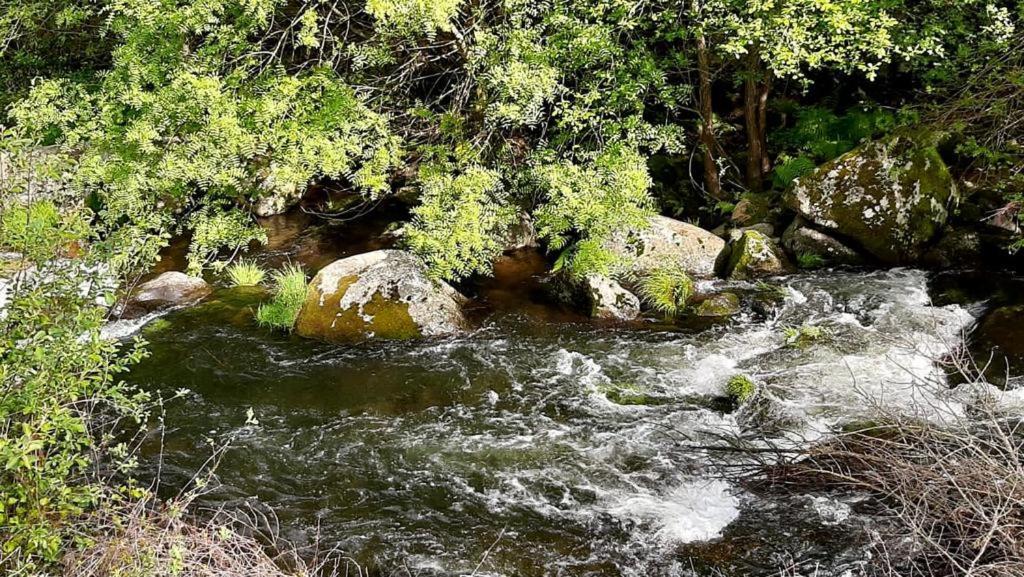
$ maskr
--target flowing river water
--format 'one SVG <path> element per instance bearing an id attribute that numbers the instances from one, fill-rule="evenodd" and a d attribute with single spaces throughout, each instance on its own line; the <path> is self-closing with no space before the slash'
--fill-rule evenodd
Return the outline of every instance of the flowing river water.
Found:
<path id="1" fill-rule="evenodd" d="M 766 445 L 805 446 L 845 423 L 873 417 L 878 406 L 942 420 L 964 412 L 963 402 L 936 361 L 956 350 L 982 310 L 977 298 L 936 295 L 935 280 L 923 271 L 824 272 L 773 279 L 767 284 L 716 282 L 743 295 L 744 313 L 727 323 L 690 327 L 598 325 L 541 305 L 534 297 L 530 266 L 507 265 L 497 281 L 480 289 L 479 328 L 461 337 L 340 347 L 267 332 L 254 324 L 251 311 L 265 294 L 256 289 L 220 289 L 202 305 L 163 316 L 142 330 L 153 354 L 129 375 L 132 383 L 167 396 L 182 388 L 191 391 L 166 405 L 165 428 L 154 431 L 145 447 L 146 470 L 168 495 L 184 488 L 217 447 L 229 442 L 202 503 L 232 511 L 273 508 L 283 539 L 338 547 L 373 575 L 778 575 L 780 567 L 795 567 L 794 574 L 857 575 L 872 543 L 872 519 L 856 495 L 799 494 L 755 495 L 731 474 L 752 456 L 708 449 L 741 438 Z M 758 407 L 737 407 L 725 397 L 726 381 L 741 372 L 761 383 Z M 786 338 L 785 327 L 821 327 L 822 336 L 796 346 Z"/>

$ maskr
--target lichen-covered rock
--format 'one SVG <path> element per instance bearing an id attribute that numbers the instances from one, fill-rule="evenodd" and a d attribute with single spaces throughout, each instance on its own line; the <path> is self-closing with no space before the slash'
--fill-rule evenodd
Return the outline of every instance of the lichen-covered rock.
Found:
<path id="1" fill-rule="evenodd" d="M 305 302 L 296 320 L 295 332 L 302 336 L 337 342 L 355 342 L 372 338 L 407 339 L 456 333 L 468 327 L 461 308 L 466 299 L 446 283 L 431 279 L 424 264 L 412 254 L 397 250 L 380 250 L 338 260 L 322 269 L 309 285 Z"/>
<path id="2" fill-rule="evenodd" d="M 836 232 L 855 241 L 874 256 L 886 263 L 899 264 L 912 262 L 919 258 L 924 247 L 944 225 L 948 215 L 948 207 L 957 197 L 956 186 L 936 147 L 937 138 L 924 133 L 901 132 L 884 139 L 867 143 L 799 178 L 783 198 L 786 205 L 821 228 Z"/>
<path id="3" fill-rule="evenodd" d="M 794 268 L 780 248 L 768 237 L 754 230 L 747 230 L 732 246 L 728 261 L 725 267 L 725 276 L 732 279 L 743 280 L 760 277 L 779 275 L 793 272 Z"/>
<path id="4" fill-rule="evenodd" d="M 834 265 L 858 265 L 864 263 L 864 258 L 860 253 L 832 237 L 808 226 L 802 218 L 797 217 L 785 231 L 781 239 L 782 245 L 792 254 L 797 256 L 806 255 L 813 255 L 821 259 L 823 264 Z"/>
<path id="5" fill-rule="evenodd" d="M 727 292 L 711 295 L 700 302 L 694 310 L 695 315 L 701 317 L 727 317 L 738 313 L 740 309 L 740 299 L 736 294 Z"/>
<path id="6" fill-rule="evenodd" d="M 151 312 L 193 304 L 201 300 L 212 292 L 211 288 L 203 279 L 189 276 L 181 272 L 175 271 L 168 271 L 140 285 L 132 294 L 125 305 L 120 315 L 123 319 L 137 318 Z"/>
<path id="7" fill-rule="evenodd" d="M 692 225 L 662 216 L 656 216 L 651 219 L 651 227 L 632 234 L 618 234 L 606 246 L 629 265 L 629 270 L 634 273 L 642 273 L 669 266 L 675 266 L 695 277 L 711 277 L 714 273 L 715 261 L 725 244 L 724 240 L 711 232 Z"/>
<path id="8" fill-rule="evenodd" d="M 583 282 L 586 299 L 591 317 L 609 320 L 631 320 L 637 318 L 640 314 L 640 303 L 638 297 L 624 288 L 616 281 L 602 275 L 588 275 Z"/>

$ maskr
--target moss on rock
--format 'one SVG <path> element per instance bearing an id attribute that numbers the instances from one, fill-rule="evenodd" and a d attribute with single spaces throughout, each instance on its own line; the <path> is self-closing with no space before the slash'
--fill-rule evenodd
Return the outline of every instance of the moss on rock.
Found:
<path id="1" fill-rule="evenodd" d="M 812 173 L 799 178 L 783 198 L 786 205 L 818 226 L 853 239 L 874 256 L 887 263 L 900 264 L 916 261 L 925 246 L 946 222 L 949 205 L 957 200 L 956 185 L 938 151 L 935 134 L 918 131 L 903 131 L 881 140 L 870 142 L 820 167 Z"/>
<path id="2" fill-rule="evenodd" d="M 770 276 L 788 273 L 793 271 L 793 267 L 783 252 L 770 238 L 759 232 L 752 230 L 746 230 L 738 240 L 733 244 L 726 267 L 725 273 L 728 278 L 742 280 L 765 276 Z"/>
<path id="3" fill-rule="evenodd" d="M 322 270 L 311 283 L 295 326 L 296 334 L 337 342 L 350 342 L 376 338 L 402 340 L 453 333 L 463 329 L 466 323 L 461 311 L 462 297 L 447 284 L 429 279 L 425 266 L 410 254 L 393 250 L 384 250 L 339 260 Z"/>
<path id="4" fill-rule="evenodd" d="M 740 300 L 738 296 L 733 293 L 726 292 L 712 295 L 700 302 L 695 311 L 696 315 L 702 317 L 727 317 L 738 313 L 740 309 Z"/>

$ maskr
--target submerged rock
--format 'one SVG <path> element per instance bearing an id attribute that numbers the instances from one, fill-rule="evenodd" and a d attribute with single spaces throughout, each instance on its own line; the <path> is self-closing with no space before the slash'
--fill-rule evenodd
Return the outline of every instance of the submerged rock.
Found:
<path id="1" fill-rule="evenodd" d="M 624 288 L 616 281 L 600 275 L 588 275 L 583 283 L 591 317 L 610 320 L 633 320 L 640 316 L 640 302 L 637 296 Z"/>
<path id="2" fill-rule="evenodd" d="M 923 263 L 931 267 L 944 269 L 959 266 L 976 266 L 983 257 L 983 244 L 981 236 L 977 231 L 964 228 L 947 228 L 938 242 L 925 253 L 922 258 Z"/>
<path id="3" fill-rule="evenodd" d="M 728 260 L 725 266 L 725 276 L 732 279 L 743 280 L 760 277 L 785 274 L 793 271 L 793 267 L 783 252 L 772 239 L 754 230 L 746 230 L 739 239 L 731 247 Z"/>
<path id="4" fill-rule="evenodd" d="M 696 307 L 694 311 L 695 315 L 701 317 L 727 317 L 737 314 L 740 310 L 740 299 L 735 293 L 725 292 L 712 295 L 701 301 Z"/>
<path id="5" fill-rule="evenodd" d="M 972 351 L 975 357 L 974 362 L 979 367 L 984 368 L 984 377 L 991 383 L 1001 387 L 1012 388 L 1024 384 L 1024 324 L 1024 305 L 1016 305 L 996 308 L 988 313 L 979 324 L 973 335 Z"/>
<path id="6" fill-rule="evenodd" d="M 447 283 L 430 279 L 426 266 L 412 254 L 398 250 L 380 250 L 338 260 L 321 270 L 309 285 L 305 302 L 296 320 L 295 331 L 302 336 L 338 342 L 353 342 L 371 338 L 406 339 L 455 333 L 468 327 L 461 308 L 466 299 Z"/>
<path id="7" fill-rule="evenodd" d="M 642 273 L 669 266 L 677 266 L 684 271 L 696 277 L 709 277 L 714 275 L 715 263 L 726 242 L 713 233 L 693 225 L 662 216 L 656 216 L 651 219 L 649 228 L 630 234 L 618 234 L 606 246 L 627 263 L 632 273 Z"/>
<path id="8" fill-rule="evenodd" d="M 891 264 L 901 264 L 917 261 L 925 247 L 947 221 L 947 206 L 957 198 L 956 186 L 936 147 L 936 137 L 923 133 L 904 132 L 876 141 L 867 143 L 799 178 L 784 198 L 786 205 L 821 228 L 837 232 L 855 241 L 878 259 Z"/>
<path id="9" fill-rule="evenodd" d="M 124 319 L 134 319 L 149 313 L 161 310 L 193 304 L 201 300 L 212 292 L 211 288 L 203 279 L 189 276 L 181 272 L 175 271 L 168 271 L 153 279 L 142 284 L 132 293 L 124 307 L 120 316 Z"/>
<path id="10" fill-rule="evenodd" d="M 809 227 L 804 219 L 797 217 L 789 227 L 784 232 L 781 241 L 783 246 L 792 254 L 798 257 L 805 255 L 811 255 L 815 258 L 820 259 L 821 263 L 827 265 L 858 265 L 864 263 L 864 258 L 855 250 L 829 235 Z"/>

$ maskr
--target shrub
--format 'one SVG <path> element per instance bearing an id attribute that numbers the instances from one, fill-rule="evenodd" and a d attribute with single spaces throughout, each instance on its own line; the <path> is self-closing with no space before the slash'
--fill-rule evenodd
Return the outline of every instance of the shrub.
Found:
<path id="1" fill-rule="evenodd" d="M 742 403 L 750 399 L 756 392 L 756 385 L 747 375 L 739 374 L 732 377 L 728 382 L 726 386 L 726 394 L 738 403 Z"/>
<path id="2" fill-rule="evenodd" d="M 291 330 L 305 299 L 307 286 L 306 276 L 303 270 L 297 265 L 288 265 L 284 269 L 273 272 L 272 277 L 274 285 L 274 295 L 270 302 L 260 305 L 256 313 L 256 319 L 260 325 L 274 329 Z"/>
<path id="3" fill-rule="evenodd" d="M 693 281 L 687 273 L 678 267 L 671 266 L 654 269 L 641 275 L 637 283 L 639 296 L 647 306 L 663 315 L 670 316 L 675 316 L 685 310 L 687 303 L 694 291 Z"/>
<path id="4" fill-rule="evenodd" d="M 508 203 L 499 172 L 474 165 L 456 176 L 447 173 L 422 171 L 422 203 L 413 210 L 414 220 L 407 229 L 409 247 L 426 262 L 432 274 L 439 278 L 455 281 L 476 273 L 485 274 L 490 272 L 492 263 L 502 252 L 505 238 L 516 218 L 516 208 Z"/>
<path id="5" fill-rule="evenodd" d="M 229 266 L 227 272 L 233 286 L 257 286 L 265 280 L 266 273 L 257 263 L 242 260 Z"/>

